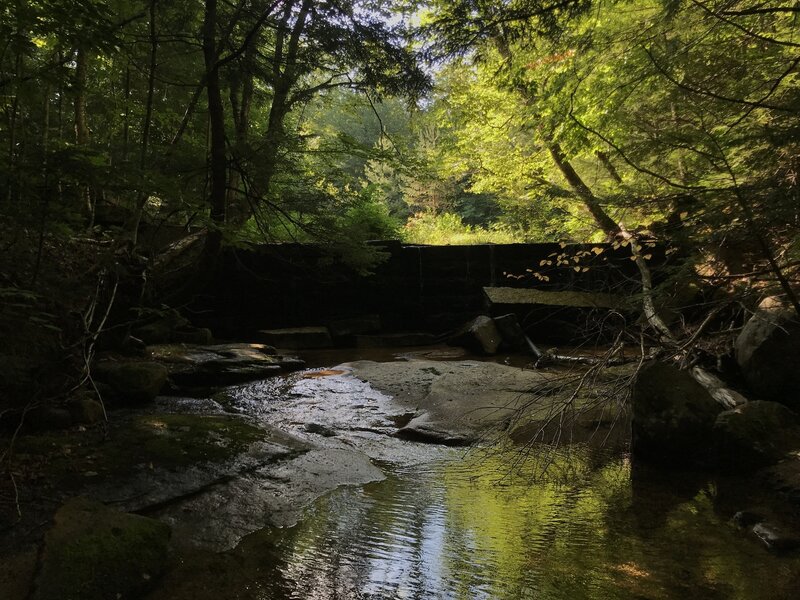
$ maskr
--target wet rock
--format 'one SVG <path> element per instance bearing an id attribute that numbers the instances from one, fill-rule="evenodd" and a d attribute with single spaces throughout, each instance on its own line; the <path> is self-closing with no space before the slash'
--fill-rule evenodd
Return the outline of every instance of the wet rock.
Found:
<path id="1" fill-rule="evenodd" d="M 328 348 L 333 346 L 331 335 L 327 327 L 301 327 L 299 328 L 293 328 L 266 330 L 259 331 L 259 335 L 262 341 L 279 348 L 296 349 L 311 349 Z"/>
<path id="2" fill-rule="evenodd" d="M 334 437 L 338 434 L 334 429 L 325 425 L 318 423 L 309 423 L 305 425 L 305 431 L 309 433 L 320 435 L 324 437 Z"/>
<path id="3" fill-rule="evenodd" d="M 736 340 L 735 347 L 737 361 L 743 372 L 749 386 L 755 394 L 765 399 L 783 403 L 795 409 L 800 409 L 800 323 L 794 311 L 775 297 L 770 297 L 762 301 L 753 317 L 749 320 Z"/>
<path id="4" fill-rule="evenodd" d="M 448 345 L 460 346 L 478 354 L 491 355 L 496 353 L 502 340 L 501 335 L 493 320 L 489 316 L 482 315 L 477 317 L 471 322 L 466 325 L 448 340 Z"/>
<path id="5" fill-rule="evenodd" d="M 718 463 L 730 469 L 742 470 L 751 469 L 778 462 L 789 451 L 800 448 L 800 421 L 795 413 L 782 404 L 766 401 L 756 401 L 747 403 L 719 414 L 714 425 L 713 434 Z"/>
<path id="6" fill-rule="evenodd" d="M 749 401 L 740 393 L 730 388 L 719 378 L 705 369 L 698 367 L 693 367 L 690 371 L 693 378 L 705 388 L 718 403 L 726 409 L 732 409 Z"/>
<path id="7" fill-rule="evenodd" d="M 414 417 L 396 432 L 399 438 L 449 445 L 465 445 L 508 429 L 513 422 L 514 427 L 529 424 L 538 428 L 564 405 L 572 390 L 564 386 L 561 377 L 551 373 L 527 370 L 494 363 L 473 361 L 441 362 L 422 360 L 411 360 L 404 363 L 377 363 L 362 361 L 352 363 L 353 375 L 369 383 L 374 388 L 393 397 L 396 404 L 414 411 Z M 592 398 L 580 393 L 571 403 L 577 413 L 584 414 L 584 409 L 593 402 Z M 563 439 L 568 439 L 572 431 L 565 431 Z"/>
<path id="8" fill-rule="evenodd" d="M 404 332 L 397 333 L 374 335 L 357 335 L 355 338 L 356 346 L 360 348 L 370 348 L 381 347 L 386 348 L 422 346 L 432 345 L 437 343 L 437 338 L 433 334 L 418 332 Z"/>
<path id="9" fill-rule="evenodd" d="M 756 523 L 752 530 L 753 534 L 758 538 L 766 545 L 768 549 L 778 552 L 784 552 L 792 550 L 800 546 L 800 534 L 784 526 L 767 522 Z"/>
<path id="10" fill-rule="evenodd" d="M 93 375 L 108 386 L 112 392 L 113 399 L 130 404 L 142 404 L 153 400 L 159 393 L 166 383 L 168 375 L 166 367 L 155 362 L 121 362 L 105 361 L 96 364 L 93 370 Z"/>
<path id="11" fill-rule="evenodd" d="M 166 365 L 171 379 L 177 386 L 188 387 L 200 387 L 235 384 L 270 376 L 283 371 L 301 368 L 306 363 L 295 357 L 276 355 L 273 347 L 262 344 L 231 343 L 207 346 L 163 345 L 150 347 L 152 358 Z"/>
<path id="12" fill-rule="evenodd" d="M 632 400 L 632 452 L 635 457 L 666 465 L 707 464 L 710 457 L 712 431 L 717 417 L 722 408 L 703 386 L 698 383 L 689 373 L 666 363 L 656 362 L 641 369 L 634 386 Z"/>
<path id="13" fill-rule="evenodd" d="M 381 330 L 381 321 L 379 315 L 364 315 L 364 316 L 337 320 L 327 324 L 331 335 L 335 338 L 340 338 L 376 332 Z"/>
<path id="14" fill-rule="evenodd" d="M 512 313 L 506 315 L 495 317 L 494 321 L 502 339 L 503 345 L 508 348 L 514 350 L 527 352 L 529 348 L 525 333 L 520 325 L 516 314 Z"/>
<path id="15" fill-rule="evenodd" d="M 33 596 L 33 600 L 99 600 L 135 598 L 147 591 L 166 566 L 170 533 L 170 527 L 158 521 L 112 510 L 99 503 L 83 498 L 76 498 L 67 503 L 56 513 L 54 526 L 46 535 L 41 560 L 41 567 Z"/>

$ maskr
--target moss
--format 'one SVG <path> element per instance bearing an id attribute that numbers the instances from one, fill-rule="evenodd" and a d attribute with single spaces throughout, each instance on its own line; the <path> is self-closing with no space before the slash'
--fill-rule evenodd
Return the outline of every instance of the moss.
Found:
<path id="1" fill-rule="evenodd" d="M 263 430 L 233 416 L 217 415 L 141 414 L 125 420 L 112 421 L 107 438 L 99 431 L 79 432 L 75 430 L 24 435 L 17 439 L 15 445 L 15 459 L 21 471 L 69 490 L 76 477 L 82 481 L 87 474 L 100 478 L 110 478 L 127 475 L 135 465 L 151 465 L 155 468 L 180 469 L 198 463 L 225 461 L 244 451 L 254 442 L 264 439 L 266 434 Z"/>
<path id="2" fill-rule="evenodd" d="M 167 559 L 170 530 L 167 525 L 151 519 L 118 512 L 86 499 L 78 498 L 68 503 L 56 514 L 56 526 L 48 533 L 42 558 L 42 567 L 34 596 L 34 600 L 102 600 L 110 598 L 133 598 L 147 590 L 152 582 L 163 570 Z"/>

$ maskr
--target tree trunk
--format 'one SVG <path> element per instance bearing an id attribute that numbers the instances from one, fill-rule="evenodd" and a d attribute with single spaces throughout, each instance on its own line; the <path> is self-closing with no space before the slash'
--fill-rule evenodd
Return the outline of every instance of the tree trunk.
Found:
<path id="1" fill-rule="evenodd" d="M 210 145 L 209 170 L 210 190 L 209 201 L 211 221 L 205 247 L 206 258 L 215 258 L 221 248 L 222 236 L 226 213 L 227 157 L 225 138 L 225 128 L 224 107 L 222 102 L 215 31 L 217 20 L 217 0 L 206 0 L 203 29 L 203 50 L 206 73 L 206 86 L 208 102 L 208 113 L 210 129 Z"/>
<path id="2" fill-rule="evenodd" d="M 79 46 L 76 51 L 76 67 L 74 83 L 74 124 L 76 145 L 80 147 L 88 146 L 90 139 L 90 134 L 87 117 L 87 93 L 88 65 L 89 59 L 87 50 L 83 46 Z M 94 212 L 91 190 L 88 185 L 82 185 L 81 190 L 83 208 L 88 218 L 89 226 L 93 226 Z"/>
<path id="3" fill-rule="evenodd" d="M 149 194 L 145 188 L 146 183 L 145 173 L 147 165 L 147 157 L 151 131 L 157 64 L 157 56 L 158 42 L 156 24 L 156 8 L 157 0 L 150 0 L 149 7 L 149 40 L 150 44 L 148 82 L 148 90 L 146 99 L 145 112 L 142 125 L 142 132 L 139 167 L 140 172 L 139 179 L 139 189 L 137 193 L 137 199 L 130 229 L 131 241 L 134 248 L 137 244 L 138 238 L 138 232 L 145 204 Z"/>

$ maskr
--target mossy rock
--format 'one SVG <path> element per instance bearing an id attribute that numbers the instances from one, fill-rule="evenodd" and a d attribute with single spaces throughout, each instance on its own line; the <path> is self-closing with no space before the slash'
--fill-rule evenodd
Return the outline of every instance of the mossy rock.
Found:
<path id="1" fill-rule="evenodd" d="M 114 398 L 121 402 L 129 404 L 141 404 L 151 401 L 156 397 L 167 382 L 168 371 L 163 365 L 153 362 L 103 362 L 95 366 L 93 371 L 95 376 L 109 386 L 113 391 Z"/>
<path id="2" fill-rule="evenodd" d="M 40 569 L 33 600 L 99 600 L 137 598 L 148 590 L 154 581 L 164 570 L 168 556 L 170 529 L 166 524 L 145 517 L 118 512 L 86 498 L 77 498 L 68 502 L 56 513 L 54 527 L 46 534 Z"/>

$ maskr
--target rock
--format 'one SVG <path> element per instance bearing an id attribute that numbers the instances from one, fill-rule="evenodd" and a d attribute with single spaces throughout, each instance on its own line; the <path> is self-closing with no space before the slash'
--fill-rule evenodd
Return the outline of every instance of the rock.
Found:
<path id="1" fill-rule="evenodd" d="M 347 337 L 356 335 L 373 333 L 381 330 L 381 321 L 379 315 L 366 315 L 364 316 L 338 320 L 332 322 L 327 325 L 331 335 L 335 338 Z"/>
<path id="2" fill-rule="evenodd" d="M 625 298 L 620 296 L 597 292 L 567 291 L 554 291 L 526 288 L 496 287 L 484 287 L 483 290 L 490 303 L 496 305 L 539 305 L 587 308 L 609 308 L 614 309 L 625 305 Z"/>
<path id="3" fill-rule="evenodd" d="M 273 347 L 262 344 L 232 343 L 206 346 L 162 345 L 151 346 L 150 350 L 152 359 L 165 364 L 171 380 L 177 385 L 185 387 L 202 387 L 234 384 L 271 376 L 284 371 L 302 368 L 306 363 L 294 357 L 276 355 Z"/>
<path id="4" fill-rule="evenodd" d="M 265 330 L 259 331 L 260 338 L 266 343 L 280 348 L 295 349 L 309 349 L 328 348 L 333 346 L 332 340 L 329 330 L 325 327 L 301 327 L 295 328 Z"/>
<path id="5" fill-rule="evenodd" d="M 496 353 L 502 340 L 501 335 L 492 319 L 486 315 L 482 315 L 477 317 L 471 322 L 466 325 L 448 340 L 448 345 L 461 346 L 475 353 L 487 355 L 492 355 Z"/>
<path id="6" fill-rule="evenodd" d="M 71 416 L 71 419 L 74 424 L 93 424 L 104 420 L 105 416 L 105 412 L 101 403 L 87 395 L 73 398 L 68 404 L 68 409 Z"/>
<path id="7" fill-rule="evenodd" d="M 739 511 L 733 515 L 732 520 L 733 524 L 740 529 L 744 529 L 749 528 L 764 520 L 764 516 L 763 512 L 754 510 L 742 510 L 744 511 Z"/>
<path id="8" fill-rule="evenodd" d="M 305 431 L 309 433 L 320 435 L 324 437 L 334 437 L 338 434 L 334 429 L 325 425 L 318 423 L 309 423 L 305 425 Z"/>
<path id="9" fill-rule="evenodd" d="M 190 322 L 176 310 L 172 309 L 168 309 L 151 318 L 149 321 L 132 329 L 131 335 L 141 340 L 148 345 L 166 343 L 174 341 L 172 335 L 175 330 L 191 327 Z"/>
<path id="10" fill-rule="evenodd" d="M 800 507 L 800 457 L 798 453 L 794 453 L 777 464 L 767 468 L 760 472 L 761 478 L 773 489 L 778 492 L 792 503 Z"/>
<path id="11" fill-rule="evenodd" d="M 155 362 L 119 362 L 105 361 L 95 365 L 92 372 L 95 377 L 109 386 L 113 393 L 113 398 L 124 403 L 139 404 L 149 402 L 156 397 L 167 382 L 168 372 L 164 366 Z"/>
<path id="12" fill-rule="evenodd" d="M 407 362 L 379 363 L 361 360 L 351 364 L 354 376 L 370 383 L 373 388 L 393 397 L 394 403 L 414 414 L 409 421 L 406 414 L 399 421 L 398 437 L 419 441 L 456 446 L 469 444 L 504 431 L 518 431 L 520 444 L 532 441 L 522 430 L 537 431 L 548 423 L 558 423 L 558 411 L 564 407 L 574 388 L 564 385 L 563 377 L 547 372 L 522 369 L 494 363 L 473 361 L 441 362 L 411 359 Z M 597 399 L 593 394 L 606 384 L 598 378 L 595 390 L 587 390 L 571 400 L 569 413 L 579 414 L 559 432 L 546 427 L 548 436 L 538 436 L 535 441 L 549 443 L 560 434 L 563 441 L 576 441 L 585 433 L 583 441 L 594 435 L 605 440 L 609 422 L 616 421 L 627 434 L 627 417 L 612 406 L 608 406 L 608 414 L 604 416 L 589 408 L 597 407 Z"/>
<path id="13" fill-rule="evenodd" d="M 169 342 L 202 345 L 209 345 L 213 343 L 213 335 L 210 329 L 206 328 L 184 327 L 186 328 L 177 329 L 171 332 Z"/>
<path id="14" fill-rule="evenodd" d="M 749 320 L 739 335 L 735 343 L 736 357 L 748 384 L 754 393 L 764 399 L 784 403 L 796 410 L 800 410 L 800 324 L 794 311 L 774 297 L 769 297 L 762 301 L 753 317 Z"/>
<path id="15" fill-rule="evenodd" d="M 54 526 L 46 535 L 41 558 L 41 567 L 33 596 L 33 600 L 102 600 L 138 597 L 147 591 L 166 566 L 170 529 L 167 525 L 149 518 L 119 512 L 84 498 L 77 498 L 68 502 L 56 513 Z"/>
<path id="16" fill-rule="evenodd" d="M 792 550 L 800 546 L 800 537 L 798 533 L 782 526 L 768 522 L 756 523 L 752 530 L 753 534 L 757 537 L 771 550 L 782 552 Z"/>
<path id="17" fill-rule="evenodd" d="M 708 371 L 699 367 L 693 367 L 690 371 L 693 378 L 705 388 L 716 401 L 726 409 L 731 409 L 748 402 L 747 398 L 738 392 L 727 387 L 723 381 Z"/>
<path id="18" fill-rule="evenodd" d="M 513 350 L 529 352 L 529 347 L 527 339 L 515 313 L 505 315 L 494 318 L 494 322 L 501 336 L 503 345 Z"/>
<path id="19" fill-rule="evenodd" d="M 402 347 L 425 346 L 432 345 L 438 342 L 437 337 L 429 333 L 415 332 L 404 332 L 402 333 L 397 333 L 374 335 L 357 335 L 355 338 L 356 346 L 360 348 L 389 347 Z"/>
<path id="20" fill-rule="evenodd" d="M 690 374 L 666 363 L 656 362 L 641 369 L 634 386 L 632 400 L 633 411 L 632 420 L 632 452 L 634 457 L 668 465 L 707 464 L 711 448 L 711 436 L 715 421 L 722 408 L 711 396 L 705 388 L 695 381 Z"/>
<path id="21" fill-rule="evenodd" d="M 734 469 L 751 469 L 775 463 L 786 455 L 789 451 L 800 448 L 800 421 L 795 413 L 782 404 L 766 401 L 753 401 L 723 412 L 718 415 L 714 426 L 713 434 L 718 461 L 720 465 Z"/>

